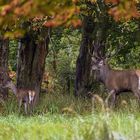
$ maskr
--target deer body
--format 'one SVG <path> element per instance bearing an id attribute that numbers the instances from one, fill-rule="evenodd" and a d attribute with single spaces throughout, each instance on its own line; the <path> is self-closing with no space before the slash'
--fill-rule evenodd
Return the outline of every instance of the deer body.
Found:
<path id="1" fill-rule="evenodd" d="M 112 96 L 112 105 L 113 105 L 115 101 L 116 95 L 120 94 L 121 92 L 130 91 L 134 93 L 134 94 L 138 99 L 140 102 L 140 71 L 138 70 L 115 70 L 111 68 L 110 67 L 106 61 L 102 60 L 98 63 L 98 72 L 99 70 L 98 80 L 104 84 L 110 94 L 107 99 L 108 102 L 109 97 Z"/>
<path id="2" fill-rule="evenodd" d="M 16 97 L 18 102 L 19 108 L 19 114 L 21 109 L 22 104 L 24 104 L 25 113 L 28 114 L 28 111 L 32 111 L 33 107 L 33 103 L 35 95 L 35 91 L 33 90 L 28 89 L 18 88 L 14 85 L 12 81 L 8 81 L 8 83 L 4 86 L 10 88 L 12 90 Z"/>
<path id="3" fill-rule="evenodd" d="M 131 69 L 125 70 L 116 70 L 111 68 L 108 63 L 108 59 L 112 57 L 112 56 L 117 54 L 122 47 L 122 45 L 119 45 L 119 47 L 116 47 L 116 49 L 115 53 L 111 55 L 111 54 L 112 53 L 108 54 L 107 53 L 103 55 L 102 50 L 104 50 L 105 47 L 106 49 L 105 43 L 101 44 L 98 42 L 97 42 L 93 44 L 94 51 L 94 55 L 90 54 L 90 50 L 89 53 L 92 57 L 91 66 L 92 64 L 92 70 L 96 71 L 97 80 L 103 83 L 107 89 L 109 93 L 108 97 L 107 97 L 106 101 L 108 104 L 108 100 L 112 95 L 112 105 L 113 105 L 115 101 L 116 95 L 120 94 L 121 92 L 130 91 L 134 93 L 134 94 L 138 99 L 140 102 L 140 70 L 129 70 Z"/>
<path id="4" fill-rule="evenodd" d="M 114 90 L 118 93 L 122 91 L 133 91 L 138 88 L 139 84 L 139 78 L 135 70 L 116 70 L 112 69 L 108 66 L 106 66 L 100 70 L 100 81 L 103 82 L 106 87 L 110 92 L 110 90 Z"/>
<path id="5" fill-rule="evenodd" d="M 136 73 L 139 78 L 139 83 L 138 88 L 140 91 L 140 70 L 136 70 Z"/>

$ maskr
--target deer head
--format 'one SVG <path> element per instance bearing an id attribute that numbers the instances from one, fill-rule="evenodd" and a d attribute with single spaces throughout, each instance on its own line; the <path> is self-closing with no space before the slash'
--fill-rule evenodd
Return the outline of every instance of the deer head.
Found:
<path id="1" fill-rule="evenodd" d="M 103 51 L 105 50 L 105 44 L 102 43 L 102 44 L 97 43 L 93 45 L 94 50 L 94 54 L 89 54 L 92 56 L 91 63 L 91 70 L 95 72 L 95 77 L 97 81 L 99 81 L 103 82 L 105 79 L 107 75 L 107 74 L 111 68 L 110 67 L 108 63 L 109 59 L 111 58 L 118 53 L 121 47 L 117 47 L 116 51 L 113 53 L 106 53 L 105 55 Z"/>
<path id="2" fill-rule="evenodd" d="M 13 85 L 12 81 L 10 79 L 6 81 L 3 85 L 4 88 L 11 88 Z"/>
<path id="3" fill-rule="evenodd" d="M 105 64 L 105 57 L 103 57 L 103 55 L 102 51 L 104 47 L 103 44 L 95 43 L 97 44 L 93 44 L 93 47 L 94 51 L 93 52 L 95 53 L 91 54 L 89 51 L 89 53 L 91 56 L 91 69 L 95 71 L 95 70 L 99 70 L 100 67 L 103 66 L 104 62 Z"/>
<path id="4" fill-rule="evenodd" d="M 117 55 L 120 50 L 122 47 L 122 45 L 119 45 L 119 47 L 116 47 L 116 49 L 114 53 L 108 53 L 104 54 L 103 52 L 105 49 L 105 44 L 101 43 L 103 44 L 95 43 L 97 44 L 93 44 L 94 52 L 94 54 L 90 54 L 92 53 L 89 54 L 93 57 L 92 58 L 91 64 L 92 68 L 91 66 L 92 70 L 96 71 L 95 70 L 105 69 L 103 68 L 109 68 L 108 62 L 110 59 L 111 58 L 116 55 Z"/>

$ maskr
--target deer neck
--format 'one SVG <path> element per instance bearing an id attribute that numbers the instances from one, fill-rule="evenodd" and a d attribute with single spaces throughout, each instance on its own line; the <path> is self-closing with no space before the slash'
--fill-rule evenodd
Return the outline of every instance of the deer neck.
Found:
<path id="1" fill-rule="evenodd" d="M 100 71 L 100 75 L 101 79 L 100 77 L 101 81 L 102 83 L 103 81 L 104 85 L 107 78 L 108 77 L 111 70 L 110 66 L 108 65 L 107 65 L 102 69 Z"/>
<path id="2" fill-rule="evenodd" d="M 10 87 L 14 94 L 17 95 L 17 90 L 16 86 L 12 83 L 11 87 Z"/>

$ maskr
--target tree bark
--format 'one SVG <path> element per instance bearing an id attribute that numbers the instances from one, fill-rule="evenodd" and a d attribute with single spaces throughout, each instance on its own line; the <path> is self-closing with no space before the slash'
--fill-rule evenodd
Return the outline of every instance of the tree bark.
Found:
<path id="1" fill-rule="evenodd" d="M 7 40 L 1 39 L 0 42 L 0 74 L 1 80 L 0 81 L 1 83 L 5 81 L 7 79 L 8 75 L 7 70 L 8 72 L 8 61 L 9 47 L 9 40 Z M 8 89 L 5 89 L 1 87 L 0 90 L 1 96 L 2 94 L 3 99 L 7 99 L 8 95 Z"/>
<path id="2" fill-rule="evenodd" d="M 85 96 L 90 91 L 93 86 L 93 77 L 94 73 L 91 73 L 91 57 L 88 52 L 90 50 L 92 54 L 94 50 L 92 43 L 104 44 L 106 43 L 107 33 L 108 28 L 109 30 L 109 19 L 107 13 L 106 7 L 103 1 L 98 1 L 98 10 L 95 10 L 96 14 L 96 18 L 98 18 L 98 19 L 95 23 L 94 18 L 95 17 L 89 16 L 85 16 L 83 20 L 83 26 L 82 39 L 80 48 L 79 55 L 77 59 L 76 66 L 76 71 L 75 90 L 75 95 L 77 96 L 81 95 Z M 104 46 L 100 49 L 103 49 L 99 52 L 105 53 L 105 45 L 101 45 Z"/>
<path id="3" fill-rule="evenodd" d="M 88 49 L 90 49 L 92 45 L 91 45 L 93 40 L 92 35 L 92 34 L 94 30 L 94 24 L 93 24 L 94 22 L 90 16 L 85 16 L 83 20 L 83 24 L 82 28 L 83 26 L 82 39 L 81 44 L 79 52 L 79 55 L 77 59 L 76 66 L 76 73 L 75 90 L 75 95 L 77 96 L 82 95 L 87 93 L 90 88 L 91 85 L 89 84 L 91 83 L 90 80 L 90 68 L 91 58 L 88 52 Z"/>
<path id="4" fill-rule="evenodd" d="M 42 80 L 45 66 L 45 59 L 48 52 L 49 36 L 50 30 L 48 29 L 43 29 L 47 31 L 42 36 L 42 32 L 35 32 L 34 35 L 32 33 L 28 32 L 24 38 L 19 41 L 18 57 L 17 68 L 17 87 L 20 88 L 24 88 L 35 89 L 36 93 L 35 103 L 37 103 L 39 100 L 39 92 L 40 94 Z M 41 36 L 41 40 L 40 38 Z"/>

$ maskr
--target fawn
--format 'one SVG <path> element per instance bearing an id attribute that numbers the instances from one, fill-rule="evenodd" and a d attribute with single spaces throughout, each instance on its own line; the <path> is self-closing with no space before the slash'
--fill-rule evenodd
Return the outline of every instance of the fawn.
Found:
<path id="1" fill-rule="evenodd" d="M 26 114 L 28 114 L 28 112 L 33 111 L 33 104 L 36 93 L 35 90 L 26 89 L 22 88 L 17 88 L 13 82 L 11 81 L 7 81 L 7 82 L 4 87 L 6 88 L 10 88 L 12 90 L 16 97 L 18 101 L 19 110 L 18 110 L 20 114 L 22 104 L 24 104 L 25 115 Z"/>

